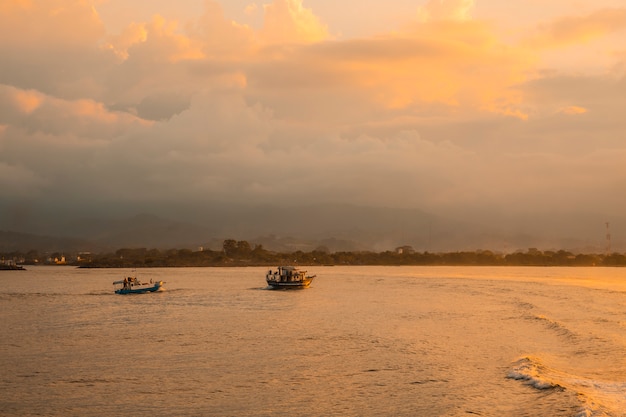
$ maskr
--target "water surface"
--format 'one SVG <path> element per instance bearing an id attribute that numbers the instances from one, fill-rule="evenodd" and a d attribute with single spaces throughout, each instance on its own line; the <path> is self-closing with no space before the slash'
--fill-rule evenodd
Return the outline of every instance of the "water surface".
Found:
<path id="1" fill-rule="evenodd" d="M 0 415 L 13 416 L 467 416 L 626 416 L 626 268 L 410 267 L 309 267 L 309 272 L 319 275 L 308 290 L 276 291 L 265 289 L 264 268 L 174 268 L 138 270 L 139 279 L 164 279 L 167 290 L 161 293 L 122 296 L 113 294 L 112 282 L 132 272 L 113 269 L 79 269 L 67 267 L 29 267 L 27 271 L 0 272 Z"/>

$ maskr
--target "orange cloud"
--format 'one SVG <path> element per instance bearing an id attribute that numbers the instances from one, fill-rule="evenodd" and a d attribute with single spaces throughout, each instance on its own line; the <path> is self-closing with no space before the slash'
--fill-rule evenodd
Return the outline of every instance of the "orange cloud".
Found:
<path id="1" fill-rule="evenodd" d="M 110 37 L 104 48 L 110 49 L 120 58 L 124 60 L 130 56 L 129 50 L 135 47 L 135 52 L 150 50 L 152 59 L 168 61 L 172 63 L 183 60 L 195 60 L 204 58 L 203 47 L 202 43 L 198 40 L 179 32 L 177 21 L 169 21 L 159 15 L 154 15 L 150 23 L 131 23 L 120 35 Z"/>
<path id="2" fill-rule="evenodd" d="M 245 7 L 244 12 L 247 15 L 252 15 L 256 13 L 258 9 L 258 7 L 256 3 L 250 3 Z"/>
<path id="3" fill-rule="evenodd" d="M 236 22 L 230 20 L 225 17 L 221 5 L 215 1 L 205 1 L 205 11 L 198 23 L 198 27 L 194 36 L 202 45 L 205 56 L 210 59 L 223 60 L 242 60 L 247 58 L 256 45 L 255 35 L 252 29 L 245 25 L 241 25 Z"/>
<path id="4" fill-rule="evenodd" d="M 147 31 L 144 24 L 133 23 L 126 27 L 120 35 L 110 37 L 108 41 L 103 47 L 113 50 L 116 55 L 122 59 L 128 59 L 128 49 L 133 45 L 147 41 Z"/>
<path id="5" fill-rule="evenodd" d="M 261 37 L 268 43 L 309 43 L 321 41 L 329 38 L 328 28 L 314 15 L 312 10 L 303 7 L 302 0 L 274 0 L 272 4 L 264 5 L 265 15 L 264 26 L 261 32 Z"/>
<path id="6" fill-rule="evenodd" d="M 41 106 L 44 100 L 43 95 L 37 92 L 31 90 L 27 91 L 14 89 L 13 92 L 13 102 L 18 110 L 23 113 L 27 114 L 31 113 Z"/>
<path id="7" fill-rule="evenodd" d="M 0 84 L 0 125 L 5 125 L 19 129 L 25 127 L 30 131 L 38 131 L 58 135 L 64 135 L 68 137 L 89 139 L 94 137 L 107 138 L 122 129 L 126 129 L 132 126 L 149 126 L 152 122 L 145 121 L 127 113 L 108 110 L 104 104 L 91 99 L 69 100 L 60 99 L 30 90 L 24 90 Z"/>
<path id="8" fill-rule="evenodd" d="M 8 41 L 22 45 L 36 45 L 42 42 L 46 44 L 53 43 L 69 45 L 84 44 L 96 41 L 104 35 L 104 27 L 98 15 L 91 2 L 86 0 L 78 0 L 70 2 L 59 0 L 53 0 L 41 2 L 37 2 L 18 0 L 3 0 L 0 6 L 0 44 Z"/>
<path id="9" fill-rule="evenodd" d="M 526 42 L 531 46 L 537 48 L 548 48 L 565 46 L 589 42 L 595 39 L 605 36 L 610 33 L 626 29 L 626 8 L 616 8 L 612 9 L 605 9 L 599 10 L 585 16 L 569 17 L 560 18 L 548 24 L 540 26 L 540 33 Z"/>
<path id="10" fill-rule="evenodd" d="M 559 113 L 567 115 L 575 115 L 587 113 L 587 109 L 583 107 L 573 105 L 562 108 L 558 111 Z"/>
<path id="11" fill-rule="evenodd" d="M 194 40 L 184 35 L 177 32 L 177 22 L 173 21 L 168 21 L 159 15 L 155 15 L 151 23 L 146 26 L 148 47 L 152 51 L 172 62 L 176 62 L 182 60 L 191 60 L 203 58 L 202 46 Z"/>
<path id="12" fill-rule="evenodd" d="M 474 6 L 474 0 L 429 0 L 427 4 L 418 8 L 418 18 L 420 21 L 439 20 L 467 20 L 471 18 L 471 11 Z"/>
<path id="13" fill-rule="evenodd" d="M 522 118 L 526 117 L 520 106 L 523 98 L 515 86 L 527 79 L 526 73 L 534 61 L 534 57 L 522 49 L 502 45 L 486 24 L 472 21 L 445 21 L 419 25 L 410 33 L 396 34 L 375 38 L 323 43 L 297 48 L 283 48 L 274 62 L 267 63 L 273 67 L 263 72 L 261 82 L 278 89 L 311 88 L 316 91 L 333 91 L 351 90 L 355 96 L 367 95 L 370 99 L 391 109 L 432 107 L 434 104 L 450 111 L 486 111 Z"/>
<path id="14" fill-rule="evenodd" d="M 67 104 L 67 107 L 76 117 L 81 118 L 85 117 L 104 122 L 109 123 L 115 122 L 118 118 L 117 115 L 106 110 L 102 103 L 99 103 L 92 100 L 76 100 Z"/>

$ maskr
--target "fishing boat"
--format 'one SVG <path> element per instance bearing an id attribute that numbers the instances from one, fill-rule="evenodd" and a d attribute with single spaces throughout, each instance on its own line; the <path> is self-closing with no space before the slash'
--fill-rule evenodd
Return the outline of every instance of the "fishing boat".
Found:
<path id="1" fill-rule="evenodd" d="M 281 266 L 274 270 L 269 270 L 266 275 L 266 280 L 269 287 L 273 289 L 296 289 L 309 287 L 316 275 L 308 276 L 307 271 L 303 271 L 291 266 Z"/>
<path id="2" fill-rule="evenodd" d="M 164 281 L 157 281 L 153 282 L 151 279 L 149 283 L 143 283 L 139 281 L 136 277 L 127 277 L 122 280 L 116 281 L 113 282 L 114 288 L 116 294 L 135 294 L 151 292 L 162 291 L 166 288 L 163 287 Z"/>
<path id="3" fill-rule="evenodd" d="M 25 270 L 25 268 L 19 265 L 11 264 L 6 264 L 0 263 L 0 270 Z"/>

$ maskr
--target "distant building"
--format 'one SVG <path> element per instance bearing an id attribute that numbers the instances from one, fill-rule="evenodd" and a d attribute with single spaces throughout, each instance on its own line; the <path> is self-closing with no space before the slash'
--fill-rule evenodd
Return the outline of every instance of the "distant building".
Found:
<path id="1" fill-rule="evenodd" d="M 401 254 L 414 254 L 415 252 L 415 251 L 412 246 L 406 245 L 404 246 L 398 247 L 395 249 L 396 253 Z"/>
<path id="2" fill-rule="evenodd" d="M 77 261 L 81 262 L 86 261 L 91 261 L 92 255 L 92 253 L 90 252 L 79 252 L 77 256 Z"/>

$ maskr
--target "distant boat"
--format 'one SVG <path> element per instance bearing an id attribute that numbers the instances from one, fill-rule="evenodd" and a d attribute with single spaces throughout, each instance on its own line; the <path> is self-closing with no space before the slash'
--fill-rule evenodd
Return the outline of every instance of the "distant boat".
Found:
<path id="1" fill-rule="evenodd" d="M 116 294 L 135 294 L 151 292 L 162 291 L 166 288 L 163 287 L 164 281 L 160 281 L 152 282 L 152 280 L 148 283 L 143 283 L 139 281 L 136 277 L 127 277 L 123 279 L 125 280 L 113 281 L 114 289 Z"/>
<path id="2" fill-rule="evenodd" d="M 315 275 L 309 276 L 306 275 L 307 271 L 302 271 L 292 266 L 282 266 L 274 270 L 269 270 L 266 275 L 266 283 L 273 289 L 296 289 L 309 287 L 311 283 L 316 276 Z"/>
<path id="3" fill-rule="evenodd" d="M 25 270 L 25 268 L 19 265 L 17 265 L 14 263 L 0 263 L 0 270 Z"/>

